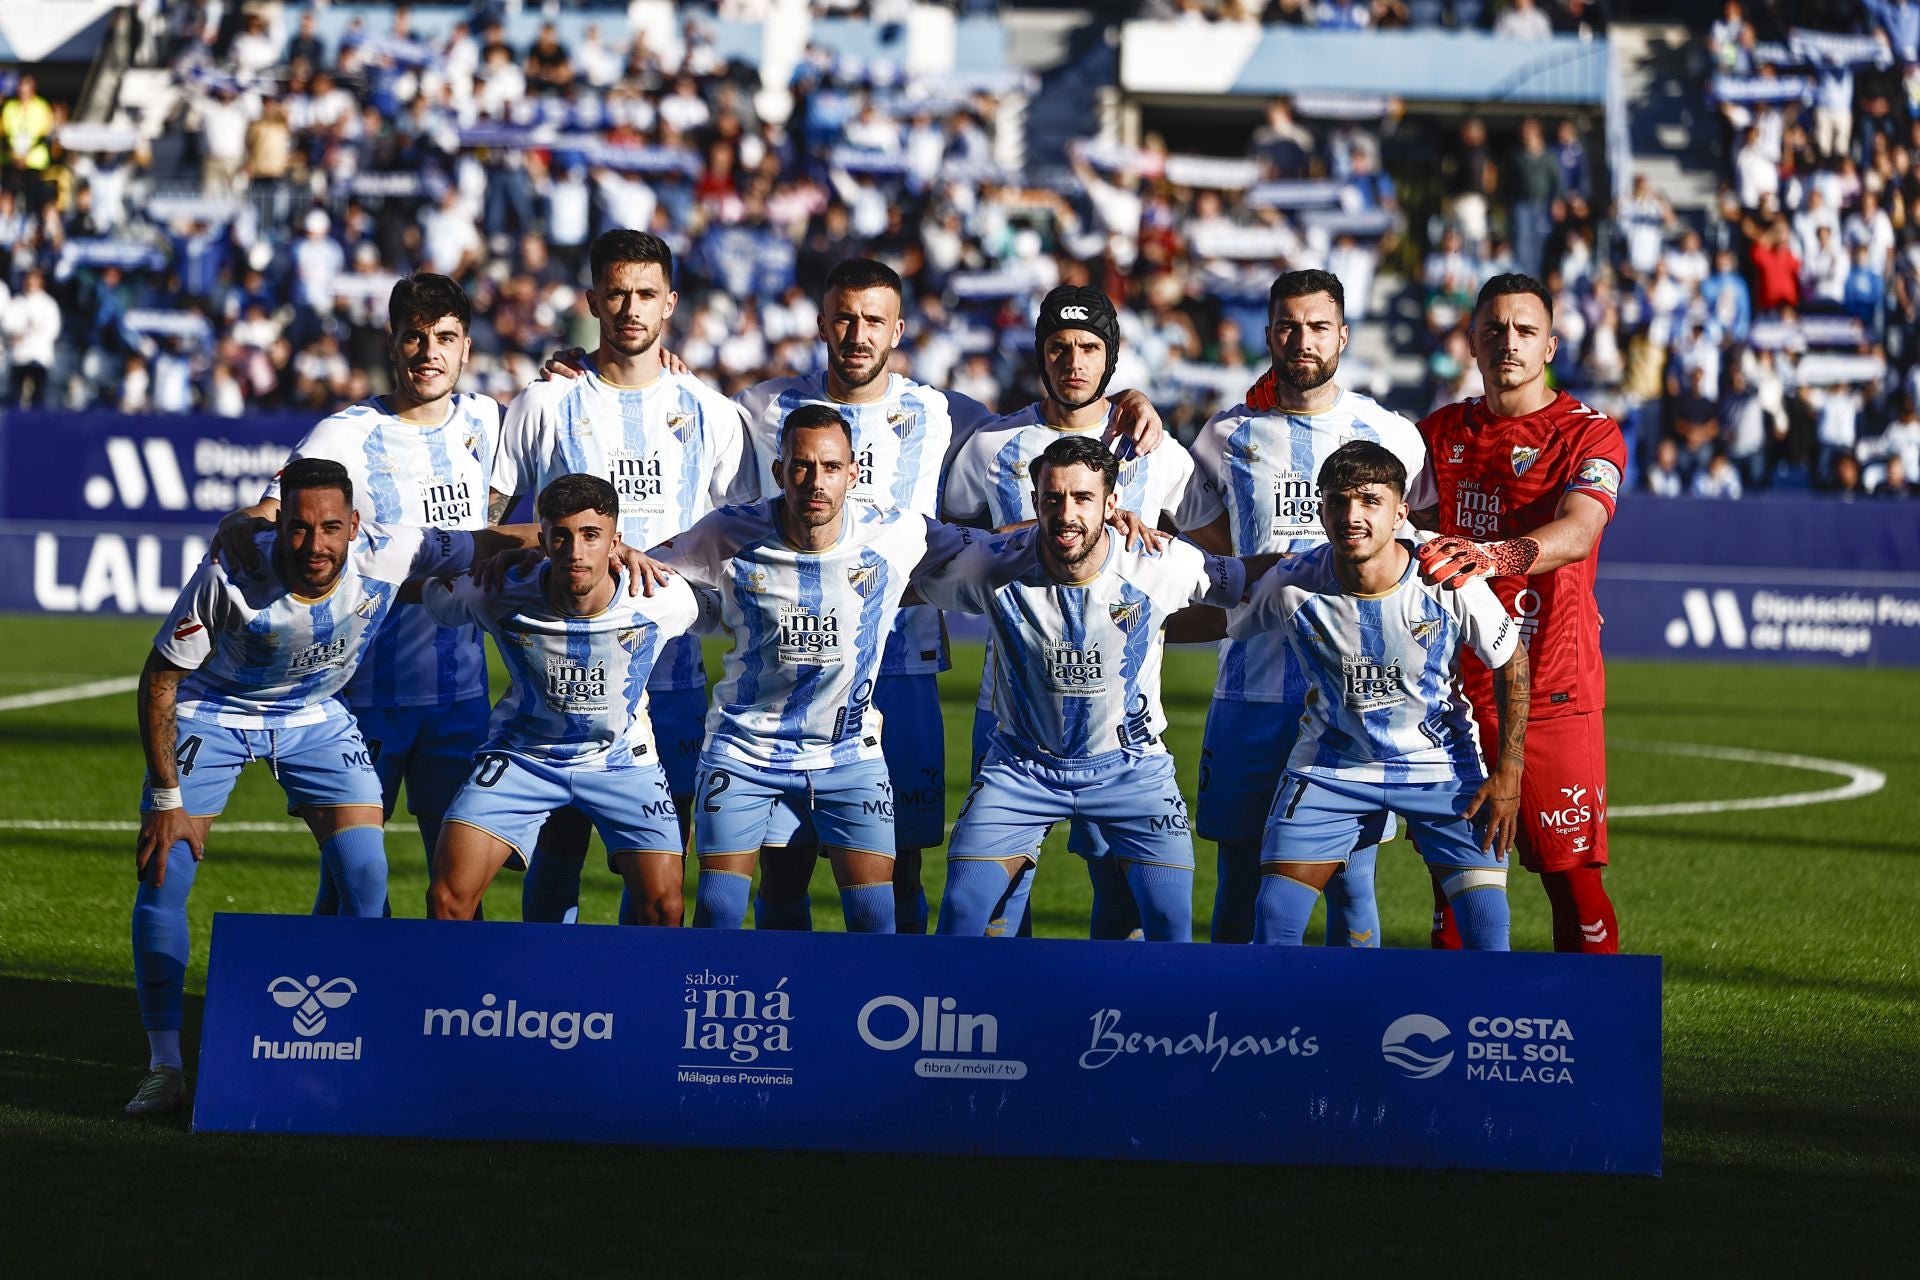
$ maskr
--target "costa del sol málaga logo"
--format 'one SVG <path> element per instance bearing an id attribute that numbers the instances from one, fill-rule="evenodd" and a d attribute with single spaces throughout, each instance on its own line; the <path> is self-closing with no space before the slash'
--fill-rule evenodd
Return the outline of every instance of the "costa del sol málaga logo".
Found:
<path id="1" fill-rule="evenodd" d="M 290 976 L 280 976 L 269 983 L 268 991 L 277 1004 L 293 1011 L 293 1029 L 303 1037 L 317 1036 L 326 1026 L 328 1012 L 344 1007 L 357 992 L 357 985 L 350 979 L 341 976 L 323 983 L 317 975 L 308 975 L 304 981 Z"/>
<path id="2" fill-rule="evenodd" d="M 1435 1017 L 1423 1014 L 1410 1014 L 1398 1018 L 1388 1026 L 1382 1038 L 1381 1049 L 1385 1061 L 1413 1079 L 1429 1079 L 1444 1071 L 1454 1058 L 1454 1051 L 1439 1052 L 1441 1045 L 1451 1034 L 1449 1027 Z M 1430 1054 L 1419 1052 L 1409 1042 L 1417 1038 L 1426 1041 L 1434 1051 Z"/>

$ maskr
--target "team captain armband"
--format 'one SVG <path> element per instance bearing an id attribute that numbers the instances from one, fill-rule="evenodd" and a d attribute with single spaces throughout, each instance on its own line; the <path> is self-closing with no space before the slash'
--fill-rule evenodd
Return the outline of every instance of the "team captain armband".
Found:
<path id="1" fill-rule="evenodd" d="M 1586 493 L 1602 500 L 1611 509 L 1617 500 L 1621 479 L 1620 469 L 1611 461 L 1601 458 L 1589 458 L 1581 463 L 1566 487 L 1566 493 Z"/>

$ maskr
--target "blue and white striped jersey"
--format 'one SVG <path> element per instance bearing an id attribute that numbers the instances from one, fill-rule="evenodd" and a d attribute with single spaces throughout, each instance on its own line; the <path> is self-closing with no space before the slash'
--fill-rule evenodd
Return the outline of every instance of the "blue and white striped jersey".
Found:
<path id="1" fill-rule="evenodd" d="M 903 510 L 846 504 L 840 541 L 823 552 L 805 552 L 792 547 L 781 534 L 773 501 L 715 510 L 688 532 L 650 553 L 720 599 L 720 621 L 733 640 L 708 714 L 706 748 L 766 767 L 803 770 L 881 757 L 881 716 L 872 706 L 873 686 L 888 631 L 911 573 L 926 554 L 930 521 Z"/>
<path id="2" fill-rule="evenodd" d="M 1486 775 L 1471 706 L 1458 684 L 1461 650 L 1469 645 L 1490 668 L 1504 665 L 1520 644 L 1520 630 L 1483 579 L 1475 579 L 1458 592 L 1423 583 L 1412 558 L 1395 589 L 1378 597 L 1347 594 L 1335 579 L 1331 550 L 1326 544 L 1263 575 L 1228 627 L 1231 638 L 1272 634 L 1290 648 L 1307 680 L 1300 734 L 1287 765 L 1293 770 L 1366 782 L 1417 783 L 1482 780 Z"/>
<path id="3" fill-rule="evenodd" d="M 193 673 L 181 680 L 176 713 L 240 729 L 277 729 L 319 723 L 347 715 L 346 706 L 337 697 L 362 662 L 388 615 L 398 585 L 411 577 L 462 570 L 472 561 L 470 533 L 363 523 L 334 585 L 326 595 L 312 600 L 295 595 L 282 581 L 275 566 L 276 532 L 264 531 L 254 540 L 260 557 L 256 570 L 235 576 L 209 556 L 188 581 L 153 644 L 162 658 Z"/>
<path id="4" fill-rule="evenodd" d="M 494 488 L 504 493 L 537 493 L 560 475 L 582 473 L 605 477 L 621 496 L 621 537 L 629 546 L 645 550 L 689 528 L 713 508 L 756 498 L 740 407 L 695 377 L 665 373 L 646 387 L 634 388 L 606 381 L 591 364 L 580 377 L 532 383 L 512 403 L 506 415 Z M 706 688 L 698 641 L 689 635 L 673 642 L 656 663 L 650 687 L 657 691 Z"/>
<path id="5" fill-rule="evenodd" d="M 947 475 L 943 507 L 948 517 L 968 522 L 983 519 L 992 530 L 1034 520 L 1032 463 L 1054 441 L 1070 434 L 1100 436 L 1108 421 L 1080 432 L 1066 431 L 1046 423 L 1039 402 L 985 423 L 961 446 Z M 1151 454 L 1135 455 L 1130 439 L 1112 441 L 1113 450 L 1122 460 L 1115 487 L 1119 506 L 1154 526 L 1179 508 L 1194 472 L 1192 456 L 1169 436 Z M 990 653 L 977 705 L 989 709 L 992 697 L 991 634 Z"/>
<path id="6" fill-rule="evenodd" d="M 1029 528 L 1005 536 L 976 536 L 966 548 L 943 562 L 934 558 L 914 582 L 918 593 L 942 607 L 986 615 L 992 639 L 992 704 L 1001 738 L 1023 754 L 1046 761 L 1078 763 L 1123 750 L 1141 755 L 1164 752 L 1160 739 L 1168 723 L 1160 699 L 1163 624 L 1169 614 L 1196 602 L 1223 607 L 1239 603 L 1244 589 L 1244 567 L 1238 559 L 1209 556 L 1187 542 L 1173 542 L 1157 555 L 1127 549 L 1111 534 L 1100 574 L 1082 585 L 1066 585 L 1049 576 L 1040 559 L 1037 533 Z"/>
<path id="7" fill-rule="evenodd" d="M 487 507 L 500 433 L 499 403 L 484 395 L 455 393 L 448 421 L 438 426 L 422 426 L 399 419 L 378 396 L 323 419 L 294 449 L 291 456 L 327 458 L 346 467 L 354 483 L 354 503 L 363 520 L 390 526 L 475 530 L 487 527 Z M 436 706 L 486 695 L 487 689 L 485 654 L 478 632 L 471 627 L 441 628 L 423 614 L 409 611 L 381 628 L 346 697 L 356 707 Z M 276 476 L 264 496 L 278 500 L 281 490 Z"/>
<path id="8" fill-rule="evenodd" d="M 426 584 L 421 604 L 442 624 L 475 623 L 491 635 L 513 682 L 494 709 L 484 749 L 516 754 L 553 765 L 588 768 L 657 763 L 658 757 L 648 713 L 647 681 L 669 640 L 687 633 L 698 613 L 693 590 L 676 578 L 650 596 L 630 596 L 620 580 L 609 608 L 587 618 L 562 614 L 547 601 L 548 564 L 512 571 L 498 592 L 483 592 L 471 578 L 439 579 Z"/>
<path id="9" fill-rule="evenodd" d="M 953 445 L 992 417 L 986 408 L 968 397 L 927 387 L 889 373 L 885 395 L 870 403 L 850 404 L 836 401 L 827 393 L 825 372 L 769 380 L 746 390 L 736 398 L 746 414 L 761 498 L 779 496 L 770 468 L 778 455 L 779 427 L 793 410 L 808 404 L 828 404 L 851 421 L 858 475 L 849 497 L 870 507 L 894 507 L 931 518 L 939 513 L 942 470 Z M 914 607 L 902 609 L 886 645 L 883 675 L 937 673 L 950 665 L 945 633 L 937 609 Z"/>
<path id="10" fill-rule="evenodd" d="M 1351 439 L 1378 442 L 1396 455 L 1407 468 L 1409 507 L 1416 510 L 1436 502 L 1431 478 L 1425 474 L 1425 447 L 1414 425 L 1364 396 L 1342 388 L 1333 406 L 1315 413 L 1257 412 L 1242 404 L 1214 416 L 1203 428 L 1192 447 L 1196 477 L 1175 517 L 1180 529 L 1191 531 L 1227 514 L 1234 554 L 1299 553 L 1325 543 L 1316 480 L 1325 458 Z M 1222 700 L 1299 703 L 1308 687 L 1306 676 L 1277 635 L 1258 633 L 1222 645 L 1214 697 Z"/>

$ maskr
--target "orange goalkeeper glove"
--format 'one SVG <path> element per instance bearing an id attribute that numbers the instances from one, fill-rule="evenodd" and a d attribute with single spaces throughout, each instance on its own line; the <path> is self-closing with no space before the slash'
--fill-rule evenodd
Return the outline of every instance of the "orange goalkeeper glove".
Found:
<path id="1" fill-rule="evenodd" d="M 1525 576 L 1541 554 L 1538 541 L 1525 537 L 1504 541 L 1477 543 L 1462 537 L 1450 535 L 1432 539 L 1416 550 L 1422 573 L 1428 582 L 1440 584 L 1451 590 L 1458 590 L 1475 577 Z"/>

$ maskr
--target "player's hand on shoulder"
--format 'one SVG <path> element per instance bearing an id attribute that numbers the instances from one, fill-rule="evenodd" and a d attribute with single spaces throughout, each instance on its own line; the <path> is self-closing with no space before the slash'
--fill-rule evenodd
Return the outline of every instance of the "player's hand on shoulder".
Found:
<path id="1" fill-rule="evenodd" d="M 1163 421 L 1150 400 L 1139 390 L 1128 390 L 1112 395 L 1109 427 L 1104 442 L 1109 443 L 1123 437 L 1132 441 L 1134 454 L 1143 455 L 1150 453 L 1160 445 L 1165 435 Z"/>
<path id="2" fill-rule="evenodd" d="M 693 371 L 678 354 L 670 350 L 662 348 L 660 355 L 662 367 L 666 373 L 674 375 L 691 375 Z"/>
<path id="3" fill-rule="evenodd" d="M 476 561 L 468 572 L 478 588 L 484 592 L 492 593 L 501 590 L 511 573 L 538 565 L 545 557 L 545 552 L 538 547 L 504 550 Z"/>
<path id="4" fill-rule="evenodd" d="M 1123 545 L 1130 549 L 1142 550 L 1151 555 L 1158 555 L 1169 542 L 1173 541 L 1173 536 L 1146 523 L 1137 513 L 1124 509 L 1117 509 L 1108 523 L 1123 539 Z"/>
<path id="5" fill-rule="evenodd" d="M 212 551 L 213 558 L 230 571 L 251 572 L 259 567 L 259 555 L 255 540 L 260 532 L 273 528 L 273 522 L 238 510 L 223 518 L 216 530 Z"/>
<path id="6" fill-rule="evenodd" d="M 540 372 L 539 380 L 546 381 L 555 379 L 570 380 L 577 378 L 586 371 L 586 350 L 577 346 L 554 351 Z"/>
<path id="7" fill-rule="evenodd" d="M 612 558 L 625 570 L 627 594 L 651 597 L 659 590 L 665 588 L 676 575 L 672 569 L 635 548 L 622 544 L 613 549 Z"/>

